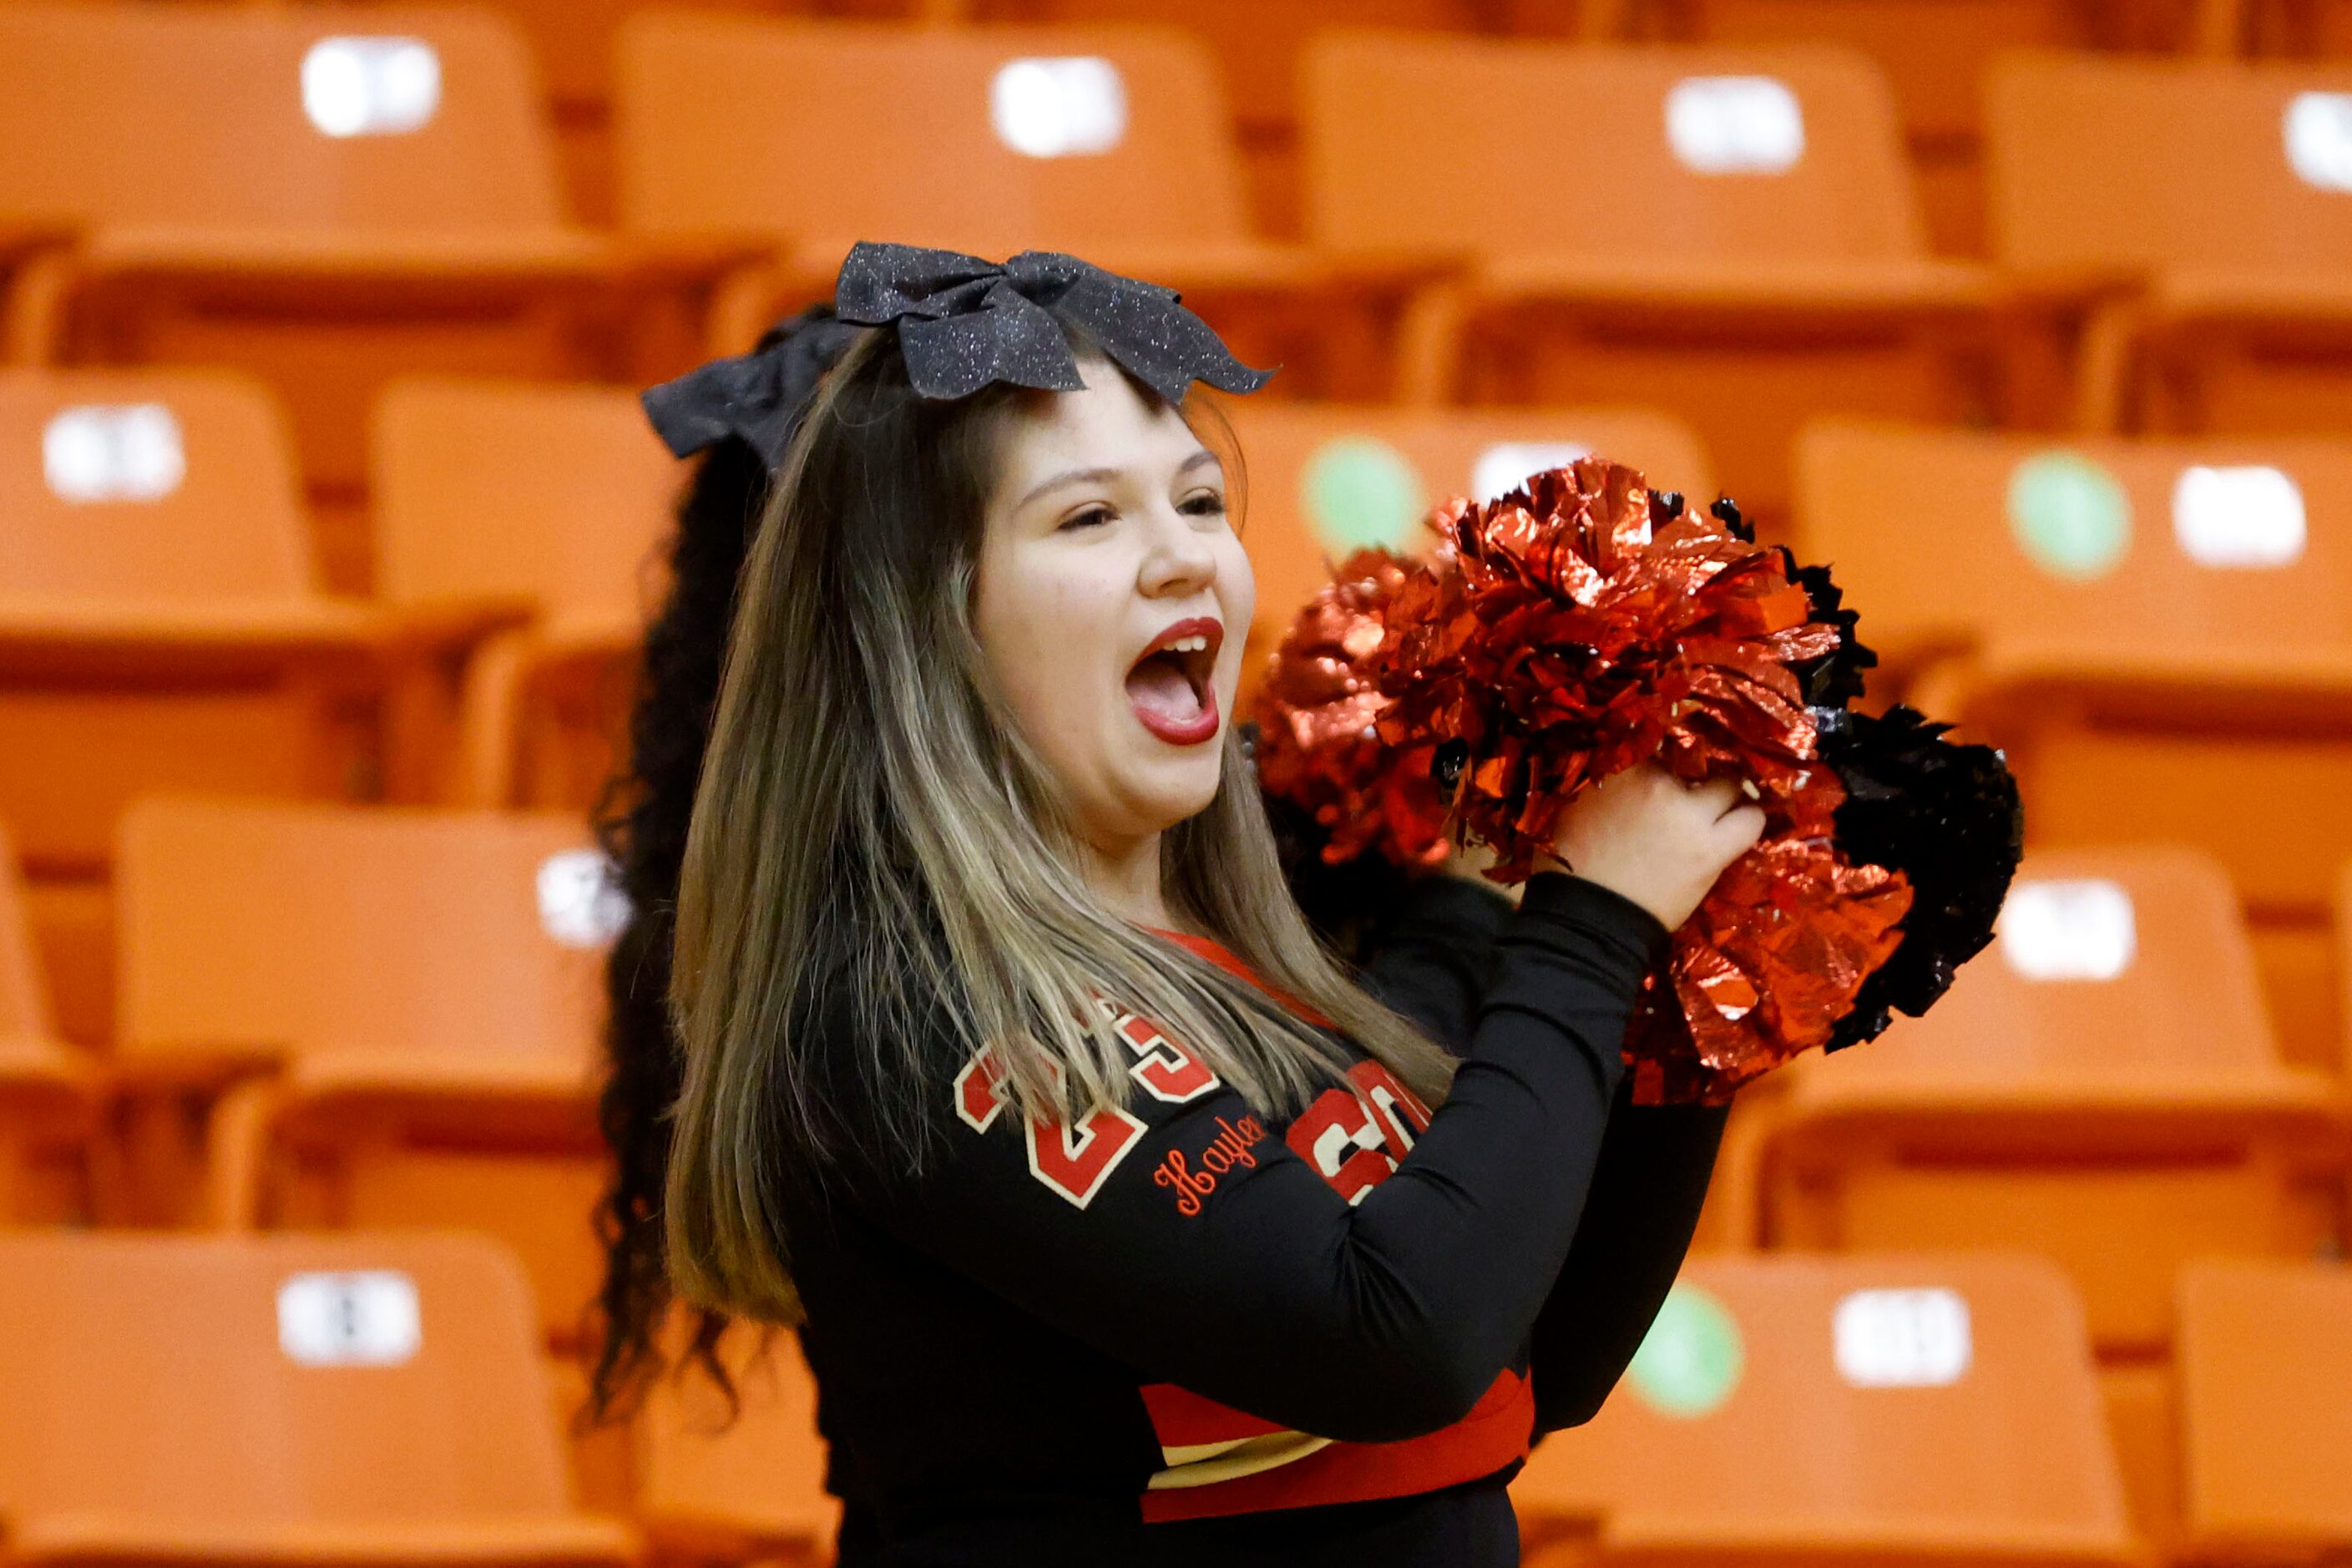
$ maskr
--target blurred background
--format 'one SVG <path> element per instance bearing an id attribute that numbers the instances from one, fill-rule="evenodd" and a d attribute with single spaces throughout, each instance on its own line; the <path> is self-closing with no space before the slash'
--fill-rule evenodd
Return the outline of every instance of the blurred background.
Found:
<path id="1" fill-rule="evenodd" d="M 1874 687 L 2007 747 L 2027 791 L 2031 852 L 1996 942 L 1934 1016 L 1743 1093 L 1694 1260 L 1601 1418 L 1546 1443 L 1515 1488 L 1533 1562 L 1774 1564 L 2314 1563 L 2352 1555 L 2352 4 L 2345 0 L 935 0 L 683 10 L 611 0 L 434 5 L 0 0 L 0 1561 L 460 1564 L 823 1562 L 831 1529 L 805 1376 L 789 1337 L 750 1373 L 740 1422 L 701 1384 L 663 1387 L 625 1424 L 577 1425 L 601 1163 L 593 1110 L 604 952 L 625 914 L 586 826 L 615 761 L 680 470 L 645 426 L 633 395 L 823 297 L 853 239 L 1062 250 L 1179 289 L 1274 385 L 1230 410 L 1250 465 L 1246 539 L 1261 575 L 1260 652 L 1349 548 L 1417 544 L 1426 506 L 1597 450 L 1696 497 L 1727 491 L 1804 558 L 1832 561 L 1884 662 Z"/>

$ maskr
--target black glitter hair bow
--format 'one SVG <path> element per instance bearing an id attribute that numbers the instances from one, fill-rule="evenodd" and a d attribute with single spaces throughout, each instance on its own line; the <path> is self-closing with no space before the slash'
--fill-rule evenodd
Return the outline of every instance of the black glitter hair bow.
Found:
<path id="1" fill-rule="evenodd" d="M 814 306 L 771 328 L 751 353 L 717 360 L 642 394 L 641 402 L 655 429 L 676 457 L 685 458 L 726 438 L 740 438 L 759 453 L 771 471 L 778 468 L 817 384 L 861 330 L 837 320 L 831 307 Z"/>
<path id="2" fill-rule="evenodd" d="M 863 241 L 852 248 L 839 274 L 834 310 L 841 321 L 877 327 L 895 323 L 911 384 L 919 396 L 931 399 L 962 398 L 994 382 L 1048 391 L 1076 391 L 1084 386 L 1057 311 L 1082 325 L 1111 359 L 1170 403 L 1180 402 L 1194 380 L 1234 394 L 1255 391 L 1273 374 L 1241 364 L 1173 290 L 1115 275 L 1068 255 L 1028 250 L 999 266 L 959 252 Z"/>

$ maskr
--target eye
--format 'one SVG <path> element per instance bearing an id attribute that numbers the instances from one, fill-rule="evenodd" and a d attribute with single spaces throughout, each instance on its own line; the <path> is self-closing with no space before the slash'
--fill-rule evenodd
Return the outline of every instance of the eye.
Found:
<path id="1" fill-rule="evenodd" d="M 1187 498 L 1181 505 L 1181 510 L 1189 515 L 1200 517 L 1221 517 L 1226 514 L 1226 502 L 1222 491 L 1206 490 Z"/>
<path id="2" fill-rule="evenodd" d="M 1063 520 L 1057 527 L 1057 531 L 1066 531 L 1107 524 L 1116 520 L 1116 514 L 1108 505 L 1097 504 L 1086 508 Z"/>

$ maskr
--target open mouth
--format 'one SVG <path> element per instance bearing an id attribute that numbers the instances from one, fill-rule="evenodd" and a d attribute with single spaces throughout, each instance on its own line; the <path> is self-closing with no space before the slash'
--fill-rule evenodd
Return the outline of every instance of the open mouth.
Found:
<path id="1" fill-rule="evenodd" d="M 1216 658 L 1222 643 L 1223 624 L 1213 618 L 1195 617 L 1173 624 L 1157 636 L 1128 673 L 1125 687 L 1137 719 L 1156 736 L 1177 744 L 1198 744 L 1217 733 L 1220 717 L 1213 679 Z"/>

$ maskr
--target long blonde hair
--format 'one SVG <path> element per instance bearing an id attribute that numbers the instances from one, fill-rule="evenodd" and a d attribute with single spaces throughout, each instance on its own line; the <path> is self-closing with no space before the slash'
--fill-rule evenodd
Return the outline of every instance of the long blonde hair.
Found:
<path id="1" fill-rule="evenodd" d="M 1133 1059 L 1097 1004 L 1110 997 L 1169 1032 L 1262 1113 L 1293 1109 L 1342 1074 L 1347 1059 L 1324 1035 L 1218 967 L 1135 928 L 1105 909 L 1076 871 L 1075 835 L 1046 773 L 992 688 L 970 617 L 988 477 L 1021 395 L 1001 386 L 951 404 L 917 397 L 891 339 L 877 331 L 853 348 L 820 393 L 779 478 L 746 569 L 680 879 L 671 1002 L 687 1059 L 666 1192 L 670 1275 L 686 1300 L 771 1322 L 798 1320 L 777 1195 L 782 1178 L 821 1169 L 839 1152 L 827 1086 L 850 1079 L 868 1103 L 859 1127 L 894 1162 L 917 1163 L 953 1070 L 984 1045 L 994 1047 L 1003 1089 L 1022 1114 L 1066 1120 L 1124 1101 Z M 1446 1053 L 1359 988 L 1318 944 L 1287 891 L 1249 764 L 1229 733 L 1221 786 L 1206 809 L 1162 836 L 1163 889 L 1173 918 L 1222 943 L 1271 985 L 1307 1004 L 1433 1104 L 1451 1078 Z M 934 1054 L 944 1029 L 955 1058 Z"/>

